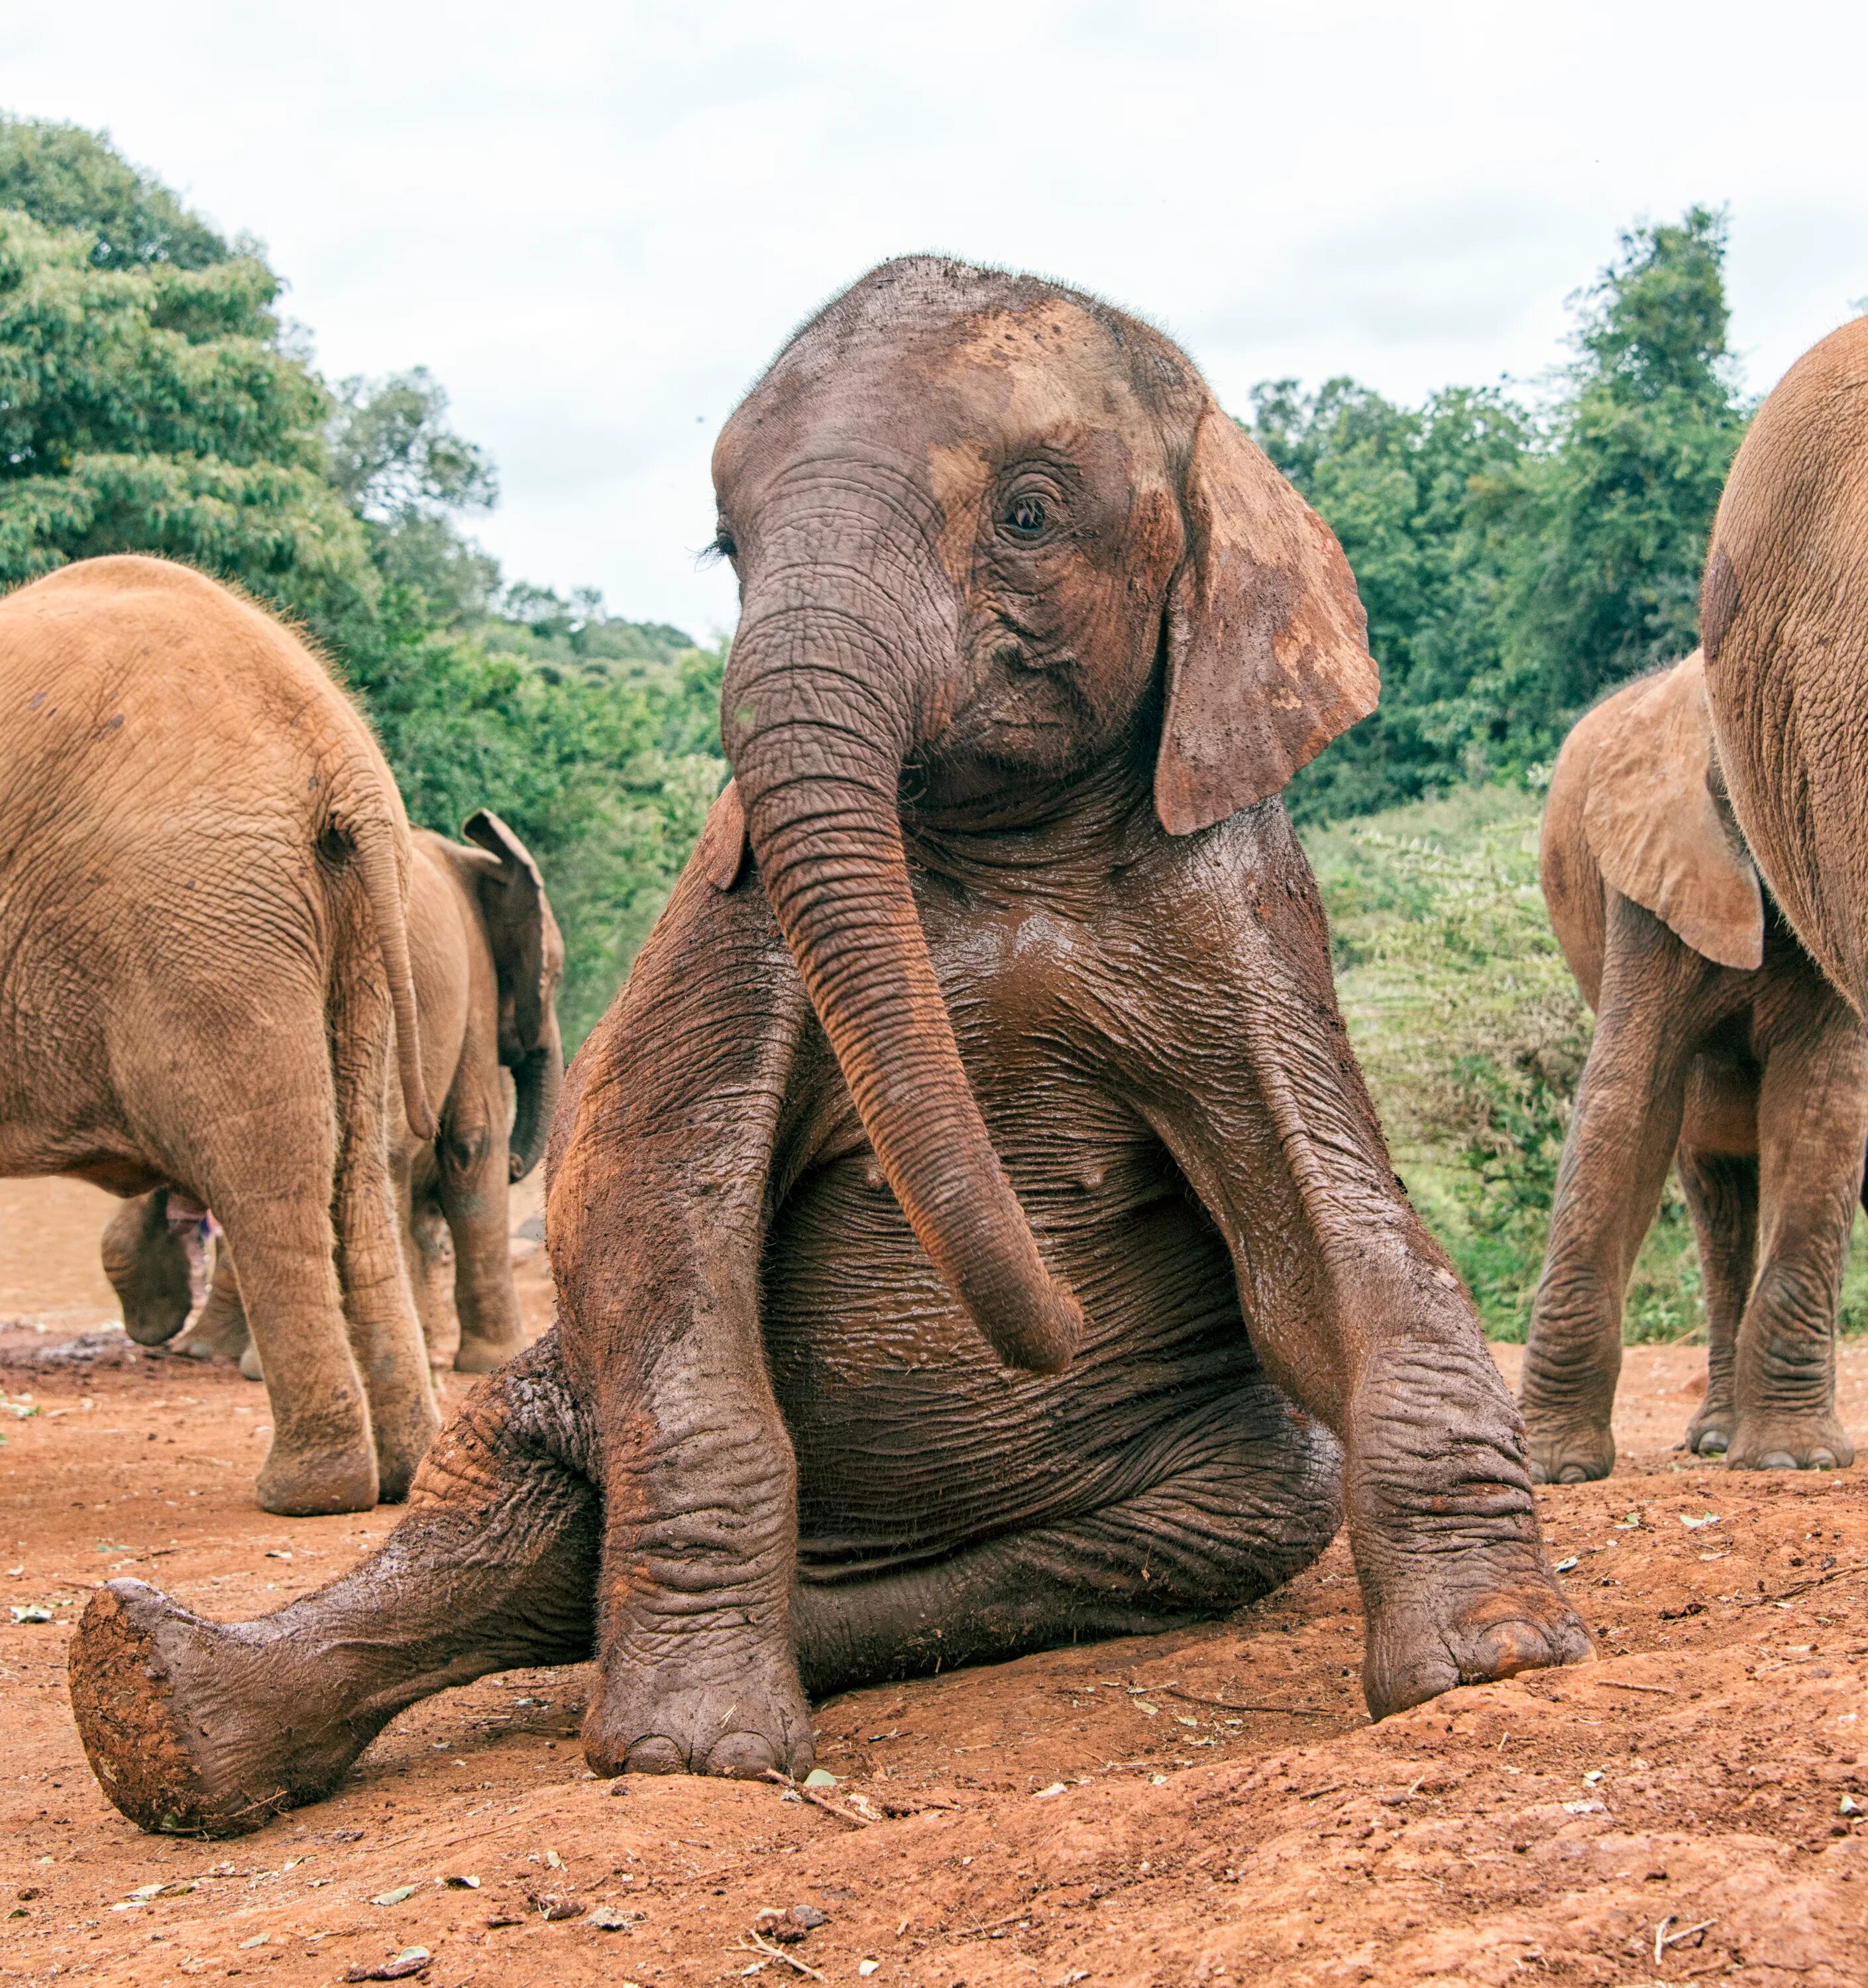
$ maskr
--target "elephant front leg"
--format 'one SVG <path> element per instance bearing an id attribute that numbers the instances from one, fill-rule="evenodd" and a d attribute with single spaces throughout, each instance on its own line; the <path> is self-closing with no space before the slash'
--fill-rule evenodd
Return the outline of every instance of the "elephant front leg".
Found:
<path id="1" fill-rule="evenodd" d="M 1612 903 L 1599 1019 L 1560 1161 L 1544 1266 L 1532 1309 L 1520 1394 L 1530 1469 L 1537 1483 L 1578 1483 L 1608 1476 L 1616 1459 L 1611 1419 L 1621 1360 L 1623 1307 L 1636 1258 L 1656 1215 L 1681 1126 L 1694 1033 L 1690 993 L 1711 971 L 1649 914 L 1616 897 Z"/>
<path id="2" fill-rule="evenodd" d="M 600 1429 L 606 1527 L 598 1604 L 599 1678 L 584 1723 L 586 1756 L 597 1773 L 694 1771 L 744 1777 L 809 1766 L 811 1729 L 792 1646 L 789 1603 L 796 1563 L 795 1462 L 766 1369 L 760 1325 L 760 1269 L 775 1144 L 787 1111 L 806 1112 L 789 1094 L 805 997 L 756 891 L 721 896 L 692 865 L 620 998 L 579 1058 L 552 1175 L 547 1229 L 569 1370 Z"/>
<path id="3" fill-rule="evenodd" d="M 235 1836 L 261 1827 L 279 1812 L 330 1794 L 364 1746 L 397 1712 L 427 1695 L 498 1669 L 579 1661 L 589 1655 L 600 1526 L 596 1492 L 585 1470 L 581 1424 L 565 1385 L 555 1337 L 550 1336 L 473 1395 L 420 1466 L 406 1514 L 377 1553 L 326 1588 L 251 1623 L 211 1623 L 137 1581 L 114 1581 L 94 1594 L 74 1637 L 69 1662 L 73 1706 L 87 1756 L 108 1798 L 144 1829 L 193 1835 Z"/>
<path id="4" fill-rule="evenodd" d="M 1246 1327 L 1270 1378 L 1342 1442 L 1346 1527 L 1366 1608 L 1364 1695 L 1378 1718 L 1455 1685 L 1580 1659 L 1590 1648 L 1587 1632 L 1557 1584 L 1542 1549 L 1520 1422 L 1459 1280 L 1420 1224 L 1395 1175 L 1332 997 L 1326 928 L 1281 816 L 1264 822 L 1263 867 L 1284 887 L 1215 894 L 1207 915 L 1229 919 L 1231 955 L 1221 1000 L 1191 978 L 1151 985 L 1150 1114 L 1231 1246 Z"/>

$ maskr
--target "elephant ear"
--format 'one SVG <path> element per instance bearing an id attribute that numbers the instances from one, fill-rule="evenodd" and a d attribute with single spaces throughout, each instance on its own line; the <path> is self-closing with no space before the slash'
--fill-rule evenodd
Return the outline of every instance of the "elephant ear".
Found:
<path id="1" fill-rule="evenodd" d="M 1603 737 L 1592 771 L 1583 813 L 1584 833 L 1607 884 L 1660 918 L 1688 946 L 1718 965 L 1755 970 L 1763 962 L 1763 906 L 1758 876 L 1723 800 L 1701 651 L 1696 651 L 1628 705 L 1622 721 Z"/>
<path id="2" fill-rule="evenodd" d="M 1156 812 L 1170 834 L 1189 834 L 1275 794 L 1329 742 L 1376 708 L 1380 674 L 1366 646 L 1366 619 L 1347 561 L 1333 533 L 1231 419 L 1209 401 L 1196 428 L 1181 497 L 1187 547 L 1170 588 L 1167 607 L 1166 706 L 1155 779 Z"/>
<path id="3" fill-rule="evenodd" d="M 729 892 L 735 887 L 744 870 L 751 849 L 743 806 L 738 794 L 736 781 L 730 779 L 711 808 L 694 856 L 710 882 L 721 892 Z"/>
<path id="4" fill-rule="evenodd" d="M 562 964 L 561 947 L 539 867 L 518 836 L 491 811 L 481 809 L 466 821 L 463 832 L 468 840 L 498 859 L 498 867 L 481 874 L 477 892 L 491 943 L 502 999 L 500 1057 L 503 1063 L 513 1064 L 538 1048 L 546 1036 L 557 975 Z"/>

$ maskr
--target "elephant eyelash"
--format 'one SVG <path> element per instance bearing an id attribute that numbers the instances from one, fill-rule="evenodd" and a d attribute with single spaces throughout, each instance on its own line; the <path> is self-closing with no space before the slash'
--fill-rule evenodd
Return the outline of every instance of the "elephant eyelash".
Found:
<path id="1" fill-rule="evenodd" d="M 713 563 L 722 560 L 731 560 L 737 556 L 738 546 L 730 532 L 723 526 L 718 529 L 714 537 L 698 556 L 703 563 Z"/>

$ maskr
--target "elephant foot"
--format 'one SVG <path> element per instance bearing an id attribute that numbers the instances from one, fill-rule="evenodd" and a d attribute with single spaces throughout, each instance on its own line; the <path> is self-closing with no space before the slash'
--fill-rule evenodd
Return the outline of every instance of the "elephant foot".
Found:
<path id="1" fill-rule="evenodd" d="M 338 1449 L 294 1450 L 283 1448 L 275 1436 L 272 1449 L 255 1482 L 255 1499 L 262 1510 L 289 1516 L 326 1516 L 372 1510 L 379 1500 L 381 1488 L 376 1452 L 367 1440 Z"/>
<path id="2" fill-rule="evenodd" d="M 322 1750 L 292 1748 L 292 1728 L 306 1709 L 289 1675 L 270 1692 L 255 1689 L 254 1657 L 263 1646 L 252 1628 L 215 1625 L 194 1616 L 142 1582 L 120 1579 L 96 1592 L 70 1645 L 69 1665 L 72 1706 L 86 1756 L 106 1796 L 123 1814 L 147 1831 L 212 1838 L 240 1836 L 262 1827 L 283 1810 L 328 1794 L 360 1750 L 341 1733 Z"/>
<path id="3" fill-rule="evenodd" d="M 1616 1452 L 1613 1436 L 1607 1425 L 1553 1425 L 1533 1420 L 1527 1412 L 1525 1446 L 1532 1482 L 1539 1484 L 1572 1484 L 1606 1479 L 1613 1471 Z"/>
<path id="4" fill-rule="evenodd" d="M 775 1770 L 797 1777 L 809 1773 L 814 1757 L 810 1716 L 789 1649 L 780 1656 L 744 1652 L 735 1663 L 718 1665 L 718 1682 L 684 1682 L 676 1665 L 623 1685 L 607 1681 L 593 1698 L 584 1721 L 583 1738 L 586 1762 L 600 1777 L 630 1773 L 701 1774 L 760 1780 Z"/>
<path id="5" fill-rule="evenodd" d="M 1757 1411 L 1739 1417 L 1726 1453 L 1726 1467 L 1734 1469 L 1786 1470 L 1843 1469 L 1853 1464 L 1855 1453 L 1853 1443 L 1833 1413 L 1800 1414 Z"/>
<path id="6" fill-rule="evenodd" d="M 1682 1445 L 1688 1454 L 1712 1457 L 1725 1455 L 1730 1449 L 1737 1418 L 1735 1405 L 1728 1401 L 1704 1404 L 1687 1425 Z"/>
<path id="7" fill-rule="evenodd" d="M 1368 1626 L 1363 1675 L 1365 1696 L 1372 1717 L 1380 1719 L 1461 1685 L 1498 1681 L 1528 1669 L 1558 1667 L 1583 1661 L 1594 1653 L 1590 1635 L 1537 1554 L 1519 1547 L 1509 1557 L 1515 1564 L 1497 1585 L 1475 1590 L 1468 1565 L 1427 1570 L 1424 1594 L 1392 1602 L 1372 1611 Z"/>
<path id="8" fill-rule="evenodd" d="M 506 1340 L 488 1340 L 464 1330 L 452 1364 L 454 1371 L 480 1375 L 496 1371 L 524 1349 L 524 1338 L 516 1332 Z"/>

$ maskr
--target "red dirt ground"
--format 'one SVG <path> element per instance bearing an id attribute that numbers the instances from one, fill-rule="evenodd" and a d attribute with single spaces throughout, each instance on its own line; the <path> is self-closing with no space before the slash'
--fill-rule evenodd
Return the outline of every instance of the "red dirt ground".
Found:
<path id="1" fill-rule="evenodd" d="M 840 1778 L 817 1807 L 768 1786 L 588 1776 L 576 1739 L 588 1680 L 583 1668 L 505 1675 L 430 1701 L 385 1733 L 339 1795 L 231 1845 L 144 1837 L 104 1802 L 82 1760 L 64 1695 L 66 1638 L 92 1584 L 119 1571 L 154 1581 L 212 1616 L 247 1617 L 323 1581 L 387 1530 L 395 1515 L 289 1521 L 252 1506 L 265 1398 L 227 1369 L 109 1350 L 76 1366 L 42 1364 L 60 1338 L 110 1315 L 92 1254 L 106 1205 L 86 1189 L 0 1182 L 0 1388 L 38 1412 L 0 1417 L 0 1589 L 12 1607 L 49 1606 L 50 1623 L 0 1623 L 0 1696 L 12 1737 L 0 1773 L 0 1976 L 133 1984 L 241 1976 L 273 1988 L 331 1983 L 424 1946 L 430 1988 L 494 1983 L 897 1983 L 947 1988 L 1002 1983 L 1575 1983 L 1616 1988 L 1737 1975 L 1761 1988 L 1836 1988 L 1868 1982 L 1868 1483 L 1860 1472 L 1778 1478 L 1692 1467 L 1670 1449 L 1698 1392 L 1704 1356 L 1684 1347 L 1633 1349 L 1625 1367 L 1613 1479 L 1540 1493 L 1549 1540 L 1605 1653 L 1595 1665 L 1457 1693 L 1372 1728 L 1360 1709 L 1359 1601 L 1343 1547 L 1260 1607 L 1195 1632 L 1077 1648 L 835 1700 L 821 1709 L 819 1763 Z M 758 1946 L 756 1915 L 806 1904 L 825 1917 L 798 1945 Z M 1868 1347 L 1843 1354 L 1843 1419 L 1868 1436 Z M 535 1322 L 549 1302 L 536 1259 L 519 1273 Z"/>

